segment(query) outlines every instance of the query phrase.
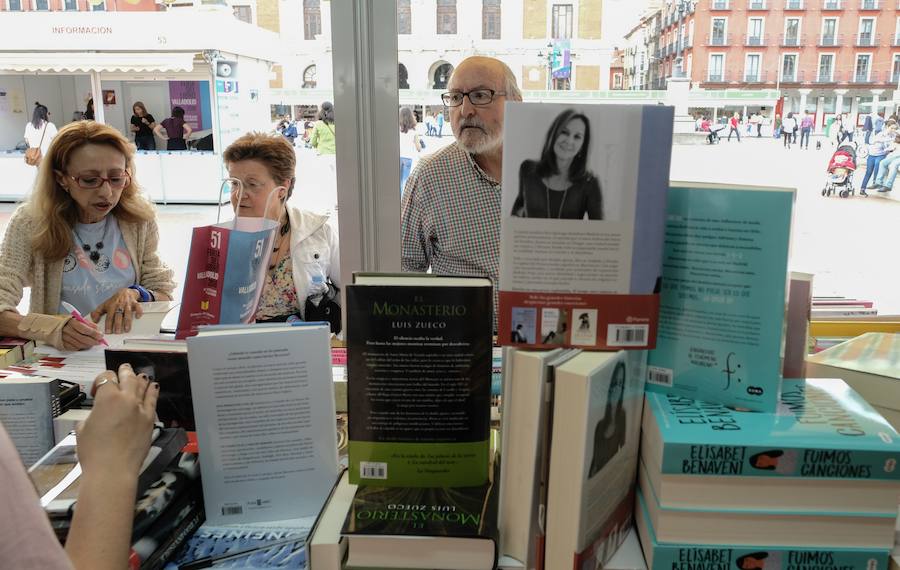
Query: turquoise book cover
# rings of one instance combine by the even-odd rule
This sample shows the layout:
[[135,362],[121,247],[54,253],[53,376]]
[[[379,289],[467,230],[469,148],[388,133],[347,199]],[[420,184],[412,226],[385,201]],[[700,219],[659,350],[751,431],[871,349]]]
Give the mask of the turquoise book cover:
[[661,456],[649,459],[660,463],[647,467],[660,469],[664,474],[693,474],[698,475],[900,480],[897,461],[900,456],[900,436],[887,421],[844,382],[838,379],[785,379],[777,413],[735,411],[723,405],[685,398],[676,394],[648,394],[644,437],[656,442],[655,448],[662,451]]
[[888,566],[889,551],[876,549],[824,548],[810,548],[775,546],[678,544],[658,542],[642,494],[638,491],[636,515],[637,528],[647,564],[648,570],[735,570],[748,569],[771,570],[886,570]]
[[780,356],[783,336],[788,261],[794,190],[760,187],[723,187],[695,184],[689,186],[676,184],[669,188],[665,234],[659,321],[656,348],[650,351],[647,390],[666,392],[757,411],[774,412],[776,407],[781,380]]

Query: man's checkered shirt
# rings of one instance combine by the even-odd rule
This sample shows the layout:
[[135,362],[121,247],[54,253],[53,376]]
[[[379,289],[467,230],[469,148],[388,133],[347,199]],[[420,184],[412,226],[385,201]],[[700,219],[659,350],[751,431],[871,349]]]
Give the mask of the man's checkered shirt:
[[472,156],[454,143],[421,160],[407,181],[402,202],[402,220],[401,231],[402,243],[401,262],[403,271],[424,272],[431,267],[434,274],[453,275],[479,275],[489,277],[494,284],[494,317],[496,326],[499,255],[501,184],[487,175],[475,162]]

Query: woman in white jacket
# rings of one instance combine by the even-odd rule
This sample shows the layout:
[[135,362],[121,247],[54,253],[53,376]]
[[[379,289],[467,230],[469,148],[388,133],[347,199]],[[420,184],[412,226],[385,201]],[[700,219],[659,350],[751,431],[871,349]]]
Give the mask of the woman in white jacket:
[[[243,191],[232,191],[231,202],[237,216],[245,217],[266,217],[280,222],[274,242],[265,285],[262,292],[256,316],[256,322],[306,320],[328,320],[334,332],[340,332],[339,275],[340,268],[337,231],[328,223],[328,217],[288,206],[286,202],[291,195],[295,184],[296,155],[293,148],[284,137],[257,133],[248,133],[239,138],[225,150],[223,157],[234,187]],[[278,195],[269,199],[273,191]]]

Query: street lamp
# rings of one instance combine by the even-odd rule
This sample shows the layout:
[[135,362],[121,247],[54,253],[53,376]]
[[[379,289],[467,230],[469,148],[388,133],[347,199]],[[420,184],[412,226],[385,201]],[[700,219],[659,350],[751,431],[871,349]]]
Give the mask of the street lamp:
[[[546,55],[540,50],[537,55],[538,59],[546,60],[547,70],[547,91],[552,90],[552,75],[553,65],[556,59],[554,45],[552,41],[546,45],[547,51]],[[575,54],[573,51],[569,50],[569,58],[574,60]]]
[[680,45],[679,53],[675,61],[676,68],[675,77],[685,77],[684,62],[683,54],[686,47],[686,39],[681,32],[681,26],[683,22],[685,14],[691,12],[696,4],[697,0],[674,0],[679,17],[678,22],[678,33]]

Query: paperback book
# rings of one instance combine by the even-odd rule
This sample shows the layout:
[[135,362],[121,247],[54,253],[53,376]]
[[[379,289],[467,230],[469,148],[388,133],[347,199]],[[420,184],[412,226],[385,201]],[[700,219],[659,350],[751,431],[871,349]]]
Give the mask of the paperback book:
[[643,453],[649,468],[673,474],[712,475],[727,477],[748,475],[764,478],[790,477],[900,481],[900,470],[896,469],[900,454],[900,436],[883,418],[844,382],[838,379],[787,379],[784,385],[777,413],[760,413],[736,411],[722,405],[686,398],[676,394],[648,393],[643,423],[644,443]]
[[498,561],[497,545],[496,492],[492,482],[480,486],[449,488],[409,488],[361,486],[357,490],[342,530],[348,538],[348,567],[413,568],[426,567],[433,570],[492,570]]
[[787,270],[794,191],[790,189],[759,187],[722,186],[694,183],[676,183],[669,189],[663,264],[663,282],[657,343],[649,358],[648,389],[763,412],[775,412],[781,381],[781,355],[785,324]]
[[191,383],[199,446],[206,515],[211,525],[233,524],[313,516],[319,512],[338,473],[337,445],[332,374],[330,365],[329,326],[302,322],[298,325],[264,326],[253,325],[202,331],[187,340]]
[[348,353],[349,465],[350,483],[402,487],[480,486],[488,480],[492,360],[492,288],[490,279],[471,277],[446,277],[416,274],[355,274],[353,283],[347,287]]
[[689,544],[659,543],[651,523],[644,496],[639,492],[635,511],[637,527],[648,570],[714,570],[752,568],[768,570],[848,570],[853,569],[886,570],[889,550],[872,548],[808,548],[788,546],[772,546]]
[[649,348],[655,345],[658,311],[664,223],[672,139],[673,108],[661,106],[508,103],[505,113],[499,292],[498,339],[502,345],[548,348],[564,346],[587,348]]
[[17,374],[12,374],[0,379],[0,421],[8,433],[18,452],[24,465],[29,466],[39,459],[53,447],[55,442],[53,427],[53,419],[61,414],[59,381],[55,379]]
[[553,403],[546,518],[544,525],[546,532],[543,569],[554,570],[593,568],[604,565],[616,551],[632,523],[635,475],[637,468],[647,351],[622,351],[615,352],[583,352],[557,367],[553,388]]
[[106,369],[117,370],[121,364],[130,363],[136,374],[145,373],[151,381],[159,383],[160,389],[157,407],[157,416],[165,427],[181,427],[189,431],[196,430],[186,345],[177,349],[144,350],[125,347],[120,349],[105,349]]

